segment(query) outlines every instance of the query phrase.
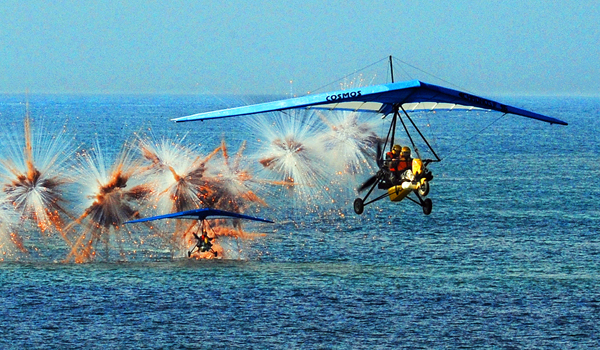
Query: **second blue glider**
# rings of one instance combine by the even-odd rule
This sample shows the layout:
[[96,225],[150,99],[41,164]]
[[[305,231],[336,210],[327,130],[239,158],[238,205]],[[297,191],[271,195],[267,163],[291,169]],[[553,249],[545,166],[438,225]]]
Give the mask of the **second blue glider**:
[[232,212],[215,209],[205,208],[197,209],[174,213],[167,214],[145,218],[129,221],[124,223],[135,223],[172,218],[183,219],[204,220],[208,218],[215,219],[234,218],[271,223],[275,223],[273,221],[265,219]]

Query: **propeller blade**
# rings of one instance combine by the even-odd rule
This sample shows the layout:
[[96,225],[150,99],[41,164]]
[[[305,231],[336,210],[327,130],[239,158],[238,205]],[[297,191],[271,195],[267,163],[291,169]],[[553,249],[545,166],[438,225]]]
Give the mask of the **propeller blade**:
[[378,180],[378,176],[376,175],[374,176],[373,176],[367,180],[357,189],[359,193],[360,192],[361,192],[373,185]]
[[378,142],[376,152],[377,150],[376,157],[376,161],[379,168],[382,168],[383,164],[382,147],[382,146],[381,142]]

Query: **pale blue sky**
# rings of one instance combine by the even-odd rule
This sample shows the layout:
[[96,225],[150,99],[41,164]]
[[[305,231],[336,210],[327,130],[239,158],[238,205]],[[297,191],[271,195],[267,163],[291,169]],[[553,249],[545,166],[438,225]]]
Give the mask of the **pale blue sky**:
[[[500,1],[325,1],[321,0],[261,1],[137,1],[0,1],[0,92],[21,93],[28,89],[32,93],[202,93],[269,94],[300,93],[317,88],[391,55],[470,91],[488,94],[539,94],[600,95],[600,5],[597,0],[563,1],[508,0]],[[423,75],[402,76],[397,65],[396,80],[415,78],[438,83]]]

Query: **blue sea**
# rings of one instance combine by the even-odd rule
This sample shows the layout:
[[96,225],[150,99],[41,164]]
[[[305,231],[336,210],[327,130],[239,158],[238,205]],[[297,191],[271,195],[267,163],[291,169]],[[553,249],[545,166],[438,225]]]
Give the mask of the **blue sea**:
[[[503,102],[567,121],[569,126],[552,125],[519,117],[467,112],[429,113],[427,134],[444,161],[431,165],[435,177],[431,184],[432,214],[426,217],[415,203],[380,201],[359,216],[352,211],[353,193],[332,212],[304,212],[301,202],[287,202],[265,193],[269,206],[259,214],[276,222],[252,227],[267,235],[245,243],[245,253],[233,259],[202,261],[174,258],[162,251],[121,259],[118,254],[83,264],[61,262],[67,249],[51,242],[40,243],[31,255],[0,261],[0,349],[125,348],[214,349],[482,349],[596,349],[600,347],[600,165],[600,97],[497,97]],[[65,129],[75,145],[85,148],[97,141],[109,157],[117,153],[123,143],[145,132],[176,138],[186,136],[185,142],[202,144],[208,150],[216,147],[224,136],[235,152],[241,141],[256,138],[236,119],[175,124],[170,118],[257,101],[260,97],[147,95],[1,95],[0,118],[8,128],[22,128],[26,98],[34,124]],[[37,235],[25,235],[25,244],[34,245]]]

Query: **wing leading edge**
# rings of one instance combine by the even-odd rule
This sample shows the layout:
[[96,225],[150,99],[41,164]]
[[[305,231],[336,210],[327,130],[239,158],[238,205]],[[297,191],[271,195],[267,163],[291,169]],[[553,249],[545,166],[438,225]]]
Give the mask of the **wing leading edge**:
[[372,112],[386,114],[393,112],[395,106],[407,106],[411,109],[469,109],[478,108],[512,114],[547,122],[552,124],[569,125],[561,120],[494,101],[468,93],[414,80],[396,83],[364,87],[340,91],[312,95],[226,109],[200,113],[188,116],[172,119],[176,122],[182,122],[223,118],[256,114],[298,108],[309,108],[335,110],[345,110],[361,112]]

